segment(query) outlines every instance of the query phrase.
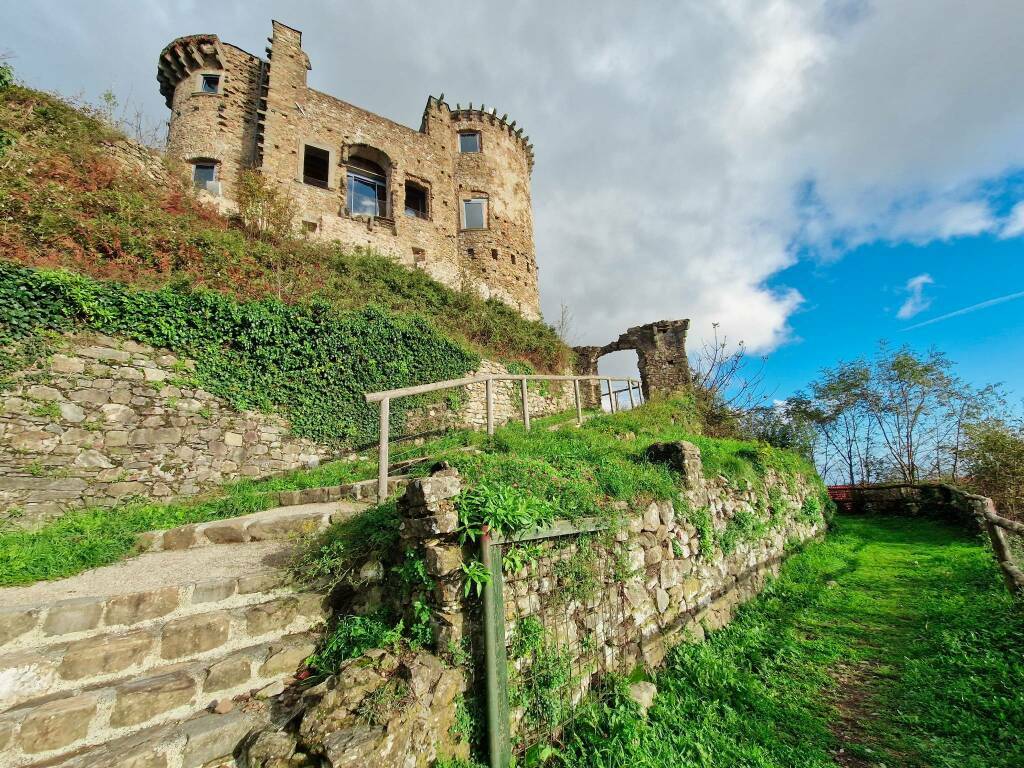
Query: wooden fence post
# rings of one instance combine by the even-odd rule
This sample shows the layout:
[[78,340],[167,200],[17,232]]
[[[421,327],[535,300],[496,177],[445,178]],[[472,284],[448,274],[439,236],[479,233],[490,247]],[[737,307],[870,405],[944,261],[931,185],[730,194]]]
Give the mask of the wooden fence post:
[[487,431],[488,435],[494,435],[494,404],[493,379],[488,378],[485,385],[486,401],[486,413]]
[[578,426],[582,426],[583,422],[581,396],[580,387],[580,383],[578,379],[573,381],[576,412]]
[[377,496],[379,505],[387,501],[388,491],[389,457],[389,432],[390,398],[384,397],[380,402],[379,427],[378,483]]
[[633,381],[627,381],[627,388],[630,407],[630,411],[636,407],[633,390]]
[[527,380],[524,377],[521,381],[521,387],[522,407],[524,424],[526,431],[530,431],[531,426],[530,421]]
[[610,400],[610,413],[617,413],[618,409],[617,399],[614,391],[614,387],[612,379],[607,379],[608,388]]

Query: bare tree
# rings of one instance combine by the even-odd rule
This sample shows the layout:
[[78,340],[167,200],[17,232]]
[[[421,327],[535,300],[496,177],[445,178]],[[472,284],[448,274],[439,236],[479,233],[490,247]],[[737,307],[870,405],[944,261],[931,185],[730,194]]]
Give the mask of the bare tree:
[[576,335],[575,322],[575,318],[573,313],[567,304],[564,301],[560,303],[560,309],[559,318],[553,327],[559,338],[566,344],[570,346],[574,345]]
[[101,102],[95,109],[99,116],[109,125],[138,143],[148,147],[162,151],[166,148],[167,132],[167,123],[163,121],[155,121],[148,118],[140,103],[129,95],[122,103],[113,91],[109,89],[101,93]]
[[712,338],[704,340],[698,349],[690,355],[689,361],[694,385],[727,408],[734,411],[746,410],[763,405],[770,395],[764,388],[765,357],[760,357],[755,364],[748,355],[743,340],[731,346],[727,336],[719,337],[719,323],[712,323]]

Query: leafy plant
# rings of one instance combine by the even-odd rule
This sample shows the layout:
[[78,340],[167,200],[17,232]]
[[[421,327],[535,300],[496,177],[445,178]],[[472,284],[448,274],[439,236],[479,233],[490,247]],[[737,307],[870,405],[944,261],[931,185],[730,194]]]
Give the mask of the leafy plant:
[[477,560],[470,561],[472,562],[462,564],[461,569],[465,580],[464,595],[468,597],[470,593],[475,591],[476,596],[480,597],[484,588],[491,583],[491,571],[485,567],[483,563]]
[[319,648],[307,660],[307,664],[320,675],[328,675],[336,673],[343,662],[356,657],[373,648],[380,648],[397,650],[402,638],[403,623],[399,621],[396,625],[390,626],[380,617],[348,615],[338,619],[332,631],[327,635]]
[[506,573],[516,573],[529,565],[533,564],[541,556],[542,551],[539,545],[513,544],[505,548],[502,556],[503,568]]
[[552,504],[510,486],[479,483],[460,496],[458,502],[461,541],[476,541],[486,525],[493,534],[503,534],[548,525],[555,519],[556,513]]

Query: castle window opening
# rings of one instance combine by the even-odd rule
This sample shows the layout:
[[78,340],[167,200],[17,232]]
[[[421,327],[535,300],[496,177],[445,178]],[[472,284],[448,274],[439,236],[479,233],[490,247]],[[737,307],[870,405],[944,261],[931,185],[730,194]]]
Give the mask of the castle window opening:
[[315,186],[327,188],[329,183],[330,154],[328,150],[313,146],[305,145],[303,159],[303,182]]
[[353,157],[348,162],[348,207],[351,214],[383,217],[387,217],[387,180],[385,172],[379,165],[365,158]]
[[498,259],[498,250],[492,248],[491,253],[493,261]]
[[426,189],[415,182],[407,181],[405,185],[405,215],[407,216],[425,219],[429,219],[428,194]]
[[309,234],[315,234],[318,229],[318,223],[313,221],[305,220],[302,223],[302,229],[304,233]]
[[463,229],[485,229],[487,217],[487,198],[471,198],[463,201]]
[[479,153],[481,150],[481,137],[479,132],[463,132],[459,133],[459,149],[460,153]]
[[212,162],[195,162],[193,165],[193,182],[196,187],[201,188],[205,188],[208,183],[216,181],[216,163]]
[[516,256],[515,254],[511,254],[511,261],[512,265],[516,265]]
[[200,90],[202,93],[215,94],[219,93],[220,83],[220,75],[214,74],[202,74],[200,77]]

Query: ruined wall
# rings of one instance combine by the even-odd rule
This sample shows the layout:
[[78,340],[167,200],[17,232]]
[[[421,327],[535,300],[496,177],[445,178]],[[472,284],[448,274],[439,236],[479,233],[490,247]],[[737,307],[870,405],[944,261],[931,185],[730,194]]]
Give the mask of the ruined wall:
[[[161,88],[172,110],[169,152],[183,159],[208,158],[219,160],[224,194],[229,200],[234,193],[233,181],[242,168],[254,164],[296,200],[303,225],[310,236],[338,240],[349,245],[373,248],[410,267],[423,269],[440,282],[455,288],[467,286],[509,304],[531,319],[540,315],[529,184],[533,160],[532,149],[521,130],[493,110],[452,108],[441,99],[428,98],[419,130],[411,129],[308,87],[309,58],[301,46],[301,32],[275,21],[267,62],[207,35],[178,39],[161,56]],[[377,218],[353,214],[347,200],[346,164],[353,155],[371,159],[384,169],[387,179],[388,214]],[[307,143],[329,152],[329,178],[326,188],[303,182],[303,148]],[[487,197],[489,210],[485,230],[462,229],[461,201],[471,197]],[[406,180],[428,190],[428,217],[422,218],[404,215]],[[222,94],[197,93],[196,78],[204,71],[223,72]],[[468,154],[458,152],[459,130],[472,130],[481,133],[481,152]]]
[[306,466],[330,455],[329,449],[291,436],[288,421],[277,416],[253,412],[237,412],[222,400],[183,381],[192,364],[161,349],[93,334],[68,336],[63,349],[41,364],[41,368],[16,374],[12,385],[0,394],[0,511],[18,525],[32,525],[61,514],[67,509],[89,505],[110,505],[137,494],[156,501],[194,494],[203,488],[241,477],[259,477]]
[[[633,350],[637,352],[642,391],[645,398],[661,396],[689,388],[691,379],[686,350],[686,340],[689,324],[689,319],[660,321],[630,328],[615,341],[603,346],[581,346],[575,348],[578,372],[582,375],[597,375],[599,358],[615,351]],[[585,407],[597,407],[601,404],[600,382],[587,382],[582,385],[584,389]]]

